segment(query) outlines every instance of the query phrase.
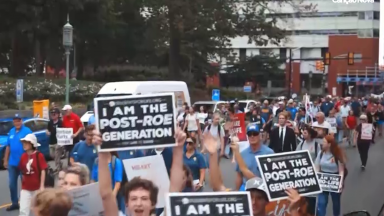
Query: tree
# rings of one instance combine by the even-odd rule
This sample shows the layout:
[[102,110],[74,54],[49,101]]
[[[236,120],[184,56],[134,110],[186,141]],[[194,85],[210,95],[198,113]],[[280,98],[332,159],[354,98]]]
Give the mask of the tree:
[[226,57],[230,55],[231,39],[240,36],[248,37],[249,43],[253,43],[259,46],[263,46],[269,43],[276,44],[280,43],[285,37],[285,31],[277,27],[277,18],[268,19],[265,14],[270,11],[270,7],[269,3],[274,3],[283,7],[291,6],[297,11],[304,9],[308,10],[310,7],[295,4],[289,1],[275,2],[267,0],[250,0],[246,1],[224,0],[186,0],[182,1],[166,0],[143,0],[142,14],[146,17],[147,26],[154,28],[150,31],[158,35],[158,47],[163,47],[169,44],[169,70],[172,76],[176,78],[180,73],[181,67],[180,63],[183,55],[190,56],[191,60],[197,54],[207,60],[216,60],[220,57]]

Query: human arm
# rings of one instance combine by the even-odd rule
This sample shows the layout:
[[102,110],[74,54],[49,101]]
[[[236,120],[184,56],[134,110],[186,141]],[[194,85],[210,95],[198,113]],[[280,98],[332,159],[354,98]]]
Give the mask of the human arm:
[[198,154],[198,161],[200,169],[199,171],[200,175],[199,182],[197,186],[196,184],[195,190],[196,190],[200,189],[203,185],[205,180],[205,175],[206,171],[205,173],[207,167],[205,161],[204,157],[200,154]]
[[317,172],[320,172],[320,163],[321,151],[320,151],[317,156],[314,163],[315,164],[315,168]]
[[49,167],[48,166],[46,162],[43,154],[42,153],[38,153],[37,157],[39,157],[38,160],[39,165],[38,165],[40,169],[40,190],[44,190],[45,186],[46,172],[45,170]]
[[50,135],[52,133],[48,130],[53,127],[50,125],[52,125],[51,121],[49,121],[46,129],[46,135]]
[[169,192],[181,192],[183,189],[183,178],[184,174],[183,167],[183,146],[185,142],[186,138],[186,134],[182,131],[178,129],[177,128],[175,135],[176,142],[176,146],[173,149],[172,163],[170,173],[170,187]]
[[74,137],[78,137],[80,133],[84,130],[84,127],[79,117],[77,116],[75,120],[77,125],[78,125],[78,129],[79,128],[75,133],[73,136]]
[[221,148],[220,156],[224,156],[225,152],[224,154],[225,147],[224,136],[225,133],[223,127],[220,125],[217,126],[220,128],[220,146],[221,144],[220,148]]
[[242,174],[246,179],[250,179],[256,176],[256,175],[251,172],[248,168],[240,152],[238,143],[231,143],[231,147],[233,151],[234,155],[236,161],[240,171]]
[[219,165],[218,160],[218,156],[216,148],[217,143],[216,141],[208,131],[204,135],[204,143],[203,141],[206,150],[208,151],[210,155],[209,160],[209,169],[210,185],[214,192],[215,191],[225,191],[226,187],[224,185],[222,178],[222,174]]
[[[117,216],[119,215],[118,206],[117,208],[116,198],[113,194],[112,190],[110,189],[112,186],[112,181],[110,177],[111,175],[109,167],[109,161],[110,153],[108,152],[99,152],[98,154],[99,158],[98,160],[99,188],[99,192],[102,200],[104,211],[104,215],[113,216]],[[102,144],[102,140],[100,132],[96,130],[93,131],[93,136],[92,143],[96,145],[100,145]]]
[[187,119],[189,118],[189,114],[188,113],[184,119],[184,123],[183,130],[184,132],[186,130],[188,126],[188,122]]

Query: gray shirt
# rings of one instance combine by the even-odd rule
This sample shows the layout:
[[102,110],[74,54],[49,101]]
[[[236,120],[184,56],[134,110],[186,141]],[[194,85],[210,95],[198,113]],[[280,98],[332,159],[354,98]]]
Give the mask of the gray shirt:
[[310,154],[311,158],[313,162],[316,160],[317,155],[321,150],[320,144],[314,140],[308,142],[306,139],[304,142],[297,146],[296,151],[303,150],[308,150]]
[[336,161],[336,159],[331,152],[323,152],[323,153],[320,151],[316,159],[315,164],[315,165],[320,167],[320,172],[331,173],[339,173],[338,163],[341,163],[339,160],[337,164]]

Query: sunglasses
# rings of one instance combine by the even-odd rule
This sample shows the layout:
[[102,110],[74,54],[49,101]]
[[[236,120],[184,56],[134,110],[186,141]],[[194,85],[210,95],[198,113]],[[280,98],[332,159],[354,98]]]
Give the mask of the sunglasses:
[[259,132],[251,132],[247,133],[248,137],[257,136],[259,136]]

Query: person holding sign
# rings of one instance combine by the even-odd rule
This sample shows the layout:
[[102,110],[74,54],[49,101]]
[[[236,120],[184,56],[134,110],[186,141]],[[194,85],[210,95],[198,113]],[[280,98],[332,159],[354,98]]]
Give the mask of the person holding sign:
[[[266,146],[261,143],[260,134],[260,128],[256,125],[252,125],[247,127],[247,132],[248,140],[250,145],[245,150],[241,152],[241,155],[245,162],[249,170],[256,176],[261,176],[257,163],[254,156],[261,155],[274,154],[273,150]],[[236,181],[236,189],[239,190],[244,189],[247,178],[245,178],[240,170],[238,165],[236,165],[236,170],[237,174]]]
[[[315,167],[318,172],[334,174],[339,174],[345,178],[346,173],[345,168],[345,160],[342,152],[335,140],[334,135],[327,135],[323,140],[322,149],[319,153],[315,161]],[[318,196],[318,209],[317,216],[326,216],[327,214],[326,212],[328,201],[329,194],[332,198],[333,214],[335,216],[339,216],[341,207],[341,193],[337,193],[324,191]],[[341,182],[340,187],[340,192],[343,187],[344,182]]]
[[[65,128],[72,128],[73,130],[73,136],[72,134],[73,144],[74,144],[78,143],[80,140],[79,134],[83,131],[84,127],[79,117],[79,116],[72,112],[72,107],[69,105],[65,105],[62,110],[66,113],[65,114],[62,119],[62,126]],[[68,152],[71,152],[73,148],[73,145],[67,145],[66,147]],[[68,164],[70,164],[70,155],[69,153],[68,160]]]
[[[266,187],[265,183],[262,178],[255,176],[248,168],[239,151],[238,143],[233,142],[231,145],[237,162],[239,164],[239,168],[243,175],[248,179],[245,184],[244,190],[249,191],[251,195],[253,214],[253,216],[266,216],[268,215],[266,211],[269,203],[268,197],[266,191]],[[210,179],[211,186],[214,191],[228,191],[223,183],[222,176],[219,165],[217,162],[218,155],[214,147],[214,140],[210,134],[204,135],[204,144],[206,147],[207,151],[211,154],[210,159],[210,163],[212,164],[209,169]],[[286,191],[290,205],[289,207],[291,216],[307,216],[305,207],[306,203],[305,199],[302,199],[297,191],[293,189],[289,189]]]
[[361,169],[364,170],[367,163],[368,157],[369,148],[373,138],[373,124],[367,122],[367,116],[363,114],[363,115],[360,116],[360,123],[356,128],[354,132],[354,141],[355,145],[357,144],[358,149],[361,161]]
[[[150,216],[156,206],[159,189],[156,186],[152,181],[135,177],[125,185],[125,192],[124,194],[127,214],[131,216]],[[124,214],[118,211],[115,197],[110,189],[112,184],[110,176],[110,171],[108,165],[109,152],[99,152],[99,165],[98,169],[99,175],[99,185],[100,195],[102,199],[104,210],[104,215],[111,216],[123,216]],[[182,192],[184,184],[183,155],[183,148],[186,138],[186,134],[180,130],[176,130],[175,134],[176,144],[177,146],[173,148],[173,162],[171,170],[170,185],[170,192]],[[100,132],[95,130],[93,133],[93,143],[100,145],[102,144],[102,140]]]
[[205,171],[207,167],[206,166],[205,160],[203,155],[197,151],[196,150],[196,139],[192,137],[193,138],[187,138],[186,141],[187,145],[186,150],[184,154],[183,161],[186,166],[191,170],[193,178],[194,186],[195,191],[202,191],[205,179]]

